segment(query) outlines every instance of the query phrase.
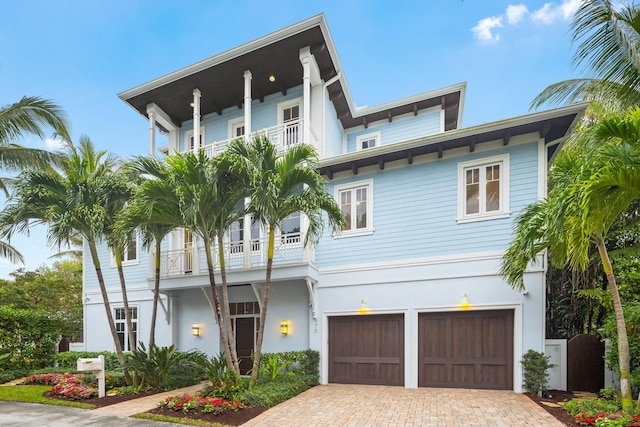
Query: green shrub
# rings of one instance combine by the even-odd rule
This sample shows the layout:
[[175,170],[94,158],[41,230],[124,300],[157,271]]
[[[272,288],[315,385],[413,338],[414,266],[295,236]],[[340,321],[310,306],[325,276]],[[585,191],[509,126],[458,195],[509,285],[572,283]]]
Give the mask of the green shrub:
[[279,365],[284,364],[288,364],[286,371],[291,371],[305,375],[319,375],[319,352],[311,349],[306,350],[274,353],[264,353],[261,355],[260,366],[261,369],[265,369],[274,355],[276,357]]
[[125,367],[136,373],[139,377],[141,386],[146,384],[154,388],[159,388],[166,384],[173,370],[184,360],[190,358],[190,353],[176,351],[175,346],[165,347],[159,347],[153,344],[148,353],[143,343],[141,341],[133,352],[126,354]]
[[317,375],[302,375],[286,376],[274,381],[268,381],[259,383],[253,389],[245,391],[241,397],[242,403],[249,406],[259,406],[272,407],[293,397],[307,390],[318,383]]
[[171,367],[168,377],[160,384],[160,388],[164,390],[171,390],[196,384],[200,382],[203,377],[201,370],[193,363],[194,359],[199,359],[198,352],[177,352],[186,355],[184,358],[179,360],[178,363]]
[[105,371],[116,371],[122,369],[118,358],[117,353],[104,351],[98,352],[76,352],[68,351],[70,352],[57,353],[54,357],[54,366],[60,370],[71,371],[75,371],[77,367],[77,358],[96,358],[101,355],[103,355],[105,360]]
[[[293,362],[286,360],[280,364],[277,354],[270,354],[267,359],[264,367],[260,369],[259,373],[267,375],[272,380],[276,379],[281,373],[284,370]],[[293,372],[289,372],[287,373],[293,374]]]
[[235,401],[239,399],[244,389],[244,384],[241,378],[236,375],[235,371],[231,370],[226,370],[223,381],[205,385],[199,394],[205,397],[214,397],[231,401]]
[[202,353],[195,356],[191,362],[196,370],[213,384],[218,384],[225,381],[226,373],[228,369],[226,361],[223,353],[219,353],[217,357],[212,355],[209,359],[208,357]]
[[524,370],[524,383],[523,385],[526,391],[532,394],[537,394],[543,390],[547,390],[549,380],[549,376],[547,369],[552,367],[553,365],[549,363],[549,356],[546,356],[542,353],[529,349],[523,357],[522,363]]
[[11,370],[20,369],[29,370],[36,369],[51,365],[53,357],[56,352],[56,346],[61,336],[62,325],[60,321],[35,310],[17,309],[6,306],[0,306],[0,347],[3,355],[0,361],[0,370]]
[[21,378],[29,374],[29,371],[25,370],[0,370],[0,384],[2,384],[11,381],[15,379]]
[[587,416],[594,416],[600,413],[615,413],[621,409],[615,401],[604,399],[573,399],[561,405],[573,416],[583,413]]

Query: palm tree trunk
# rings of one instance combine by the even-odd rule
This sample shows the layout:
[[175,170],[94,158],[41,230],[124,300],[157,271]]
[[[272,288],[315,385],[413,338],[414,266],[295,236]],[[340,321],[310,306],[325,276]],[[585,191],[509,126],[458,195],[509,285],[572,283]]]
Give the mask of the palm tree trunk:
[[268,227],[268,241],[267,260],[265,284],[263,292],[262,303],[260,317],[260,322],[258,332],[256,347],[254,351],[254,358],[249,386],[250,389],[256,385],[259,368],[262,344],[263,340],[270,289],[272,268],[274,252],[274,229],[270,224]]
[[[92,259],[98,280],[100,289],[102,296],[108,322],[120,364],[124,365],[125,361],[123,351],[119,341],[115,324],[108,297],[99,259],[96,248],[95,241],[87,239]],[[124,369],[125,384],[130,385],[132,381],[127,369]]]
[[211,289],[214,301],[215,311],[222,341],[225,358],[229,369],[234,369],[234,367],[228,343],[229,341],[224,324],[219,298],[216,287],[215,282],[213,263],[213,258],[211,252],[211,242],[208,236],[204,237],[204,241],[209,277]]
[[160,245],[161,243],[159,239],[155,239],[155,275],[154,286],[153,301],[152,316],[150,329],[149,348],[149,352],[155,344],[155,330],[157,317],[158,301],[159,297],[160,277],[160,264],[161,260],[160,255],[161,247]]
[[122,264],[122,255],[118,249],[114,249],[114,256],[118,272],[121,289],[122,296],[125,315],[125,319],[127,326],[128,331],[129,351],[135,349],[137,343],[134,335],[130,309],[129,306],[125,280],[124,275]]
[[617,327],[617,332],[620,374],[620,384],[622,400],[622,406],[624,410],[629,410],[633,403],[630,385],[630,356],[628,340],[624,316],[623,309],[610,259],[602,237],[598,236],[596,240],[597,247],[602,260],[604,270],[611,294]]
[[233,368],[238,376],[240,375],[240,371],[235,338],[235,335],[231,326],[230,310],[229,303],[228,289],[226,275],[225,261],[224,256],[222,235],[218,235],[219,261],[222,281],[222,286],[224,310],[224,317],[227,333],[228,345],[230,349],[233,366]]

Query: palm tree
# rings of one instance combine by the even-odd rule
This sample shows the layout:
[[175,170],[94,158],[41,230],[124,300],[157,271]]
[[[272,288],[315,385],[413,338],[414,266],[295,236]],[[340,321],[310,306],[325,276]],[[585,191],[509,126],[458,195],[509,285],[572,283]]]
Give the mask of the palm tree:
[[593,153],[583,150],[579,143],[570,144],[559,155],[551,168],[550,177],[550,190],[547,198],[527,207],[517,219],[513,239],[503,258],[500,272],[512,287],[520,290],[524,289],[523,277],[528,264],[535,261],[538,254],[546,248],[550,248],[551,262],[557,266],[567,265],[576,270],[583,270],[589,262],[591,245],[595,244],[607,279],[617,323],[621,391],[624,409],[632,405],[629,370],[630,355],[625,322],[616,280],[605,243],[605,237],[610,227],[619,215],[627,209],[632,202],[640,196],[640,173],[637,168],[621,168],[619,163],[610,154],[615,145],[611,140],[625,133],[630,136],[629,143],[640,149],[640,126],[637,121],[632,132],[629,125],[606,120],[586,134],[599,140],[605,146]]
[[308,219],[308,227],[305,234],[305,245],[317,242],[324,227],[323,212],[327,214],[329,222],[335,233],[344,225],[344,218],[337,204],[327,191],[322,178],[315,169],[317,165],[317,154],[312,146],[304,144],[295,145],[286,153],[279,153],[266,135],[260,135],[248,142],[238,140],[231,143],[228,148],[231,160],[230,171],[238,176],[249,193],[250,199],[249,210],[253,213],[255,220],[266,226],[268,241],[265,281],[262,297],[260,321],[250,383],[251,388],[256,385],[270,292],[275,242],[275,231],[279,228],[286,217],[297,212],[303,212]]
[[620,111],[640,105],[640,10],[634,4],[621,6],[620,10],[615,10],[612,0],[583,0],[574,17],[571,27],[573,42],[579,44],[573,58],[574,68],[583,67],[589,77],[562,81],[549,86],[535,98],[531,105],[534,109],[545,103],[570,103],[581,100],[596,100]]
[[[181,216],[178,201],[168,182],[164,179],[147,178],[142,180],[138,185],[133,198],[121,213],[116,226],[123,235],[129,235],[134,229],[138,228],[142,239],[143,248],[154,248],[155,259],[154,280],[153,303],[149,342],[149,349],[154,348],[157,313],[159,299],[161,256],[161,242],[174,228],[182,226]],[[138,157],[124,167],[134,175],[145,176],[151,171],[159,172],[162,168],[162,164],[156,163],[155,159],[151,159],[144,157]],[[163,202],[155,202],[160,199]]]
[[[56,154],[43,150],[24,147],[15,143],[15,141],[30,134],[43,138],[45,134],[44,130],[48,127],[54,130],[54,134],[66,141],[71,141],[67,130],[68,126],[63,111],[53,102],[36,97],[23,97],[19,102],[0,108],[0,167],[7,171],[15,172],[31,166],[45,167],[52,163],[57,164],[61,158]],[[23,256],[12,246],[6,242],[0,241],[0,255],[14,263],[23,262]],[[0,178],[0,190],[8,196],[7,186],[11,184],[12,180],[8,178]]]
[[207,263],[208,273],[216,318],[220,331],[226,361],[229,368],[234,370],[238,367],[237,356],[235,362],[231,350],[236,345],[230,341],[228,331],[224,321],[220,301],[215,282],[214,265],[212,254],[212,245],[218,231],[218,219],[220,215],[220,207],[225,203],[219,191],[222,186],[218,181],[218,175],[216,161],[207,157],[203,149],[196,153],[189,153],[169,155],[164,162],[148,158],[143,166],[145,174],[167,183],[171,191],[167,193],[159,192],[153,195],[149,194],[146,203],[147,211],[157,204],[166,203],[167,198],[177,201],[181,217],[180,222],[183,226],[188,228],[203,241]]
[[47,241],[49,245],[60,247],[64,244],[68,244],[72,236],[82,236],[87,243],[95,269],[103,299],[107,319],[120,362],[124,364],[124,357],[116,329],[95,243],[104,236],[108,217],[109,207],[121,194],[120,183],[114,176],[112,172],[115,166],[115,159],[105,151],[97,152],[88,137],[82,136],[78,148],[70,144],[66,151],[60,171],[52,168],[40,169],[28,169],[21,174],[15,185],[15,191],[4,210],[0,214],[0,219],[5,237],[15,232],[28,232],[30,224],[44,224],[48,226]]

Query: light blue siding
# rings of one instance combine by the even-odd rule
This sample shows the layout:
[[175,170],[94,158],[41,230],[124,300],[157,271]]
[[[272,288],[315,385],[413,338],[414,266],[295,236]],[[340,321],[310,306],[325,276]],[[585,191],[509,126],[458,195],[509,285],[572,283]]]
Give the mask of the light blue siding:
[[343,153],[343,131],[341,123],[337,118],[337,114],[334,105],[330,100],[327,92],[325,90],[324,97],[325,112],[324,121],[324,139],[323,143],[324,149],[324,157],[330,157],[339,155]]
[[420,113],[416,116],[411,115],[400,118],[396,118],[390,123],[383,121],[371,125],[366,129],[361,129],[347,133],[347,152],[351,152],[356,151],[356,140],[358,136],[380,131],[381,133],[381,145],[386,145],[409,140],[429,135],[435,134],[440,132],[441,114],[441,110]]
[[[537,142],[504,149],[436,161],[423,164],[408,165],[400,169],[389,169],[370,174],[362,174],[348,179],[330,182],[329,191],[333,193],[333,186],[373,178],[373,219],[374,233],[370,235],[334,238],[327,232],[316,248],[316,263],[321,267],[327,267],[363,263],[380,262],[499,250],[505,249],[510,241],[513,220],[522,209],[537,198]],[[458,163],[498,154],[510,152],[510,204],[511,214],[508,218],[462,223],[457,223],[458,185]]]

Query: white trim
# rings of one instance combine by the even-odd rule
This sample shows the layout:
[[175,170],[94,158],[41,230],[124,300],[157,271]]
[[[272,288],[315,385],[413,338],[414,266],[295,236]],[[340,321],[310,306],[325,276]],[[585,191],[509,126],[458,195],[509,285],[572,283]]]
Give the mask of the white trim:
[[361,146],[363,141],[374,140],[375,142],[374,147],[367,147],[367,149],[381,146],[381,131],[376,131],[378,132],[373,132],[365,134],[360,135],[356,137],[356,151],[360,151],[365,149]]
[[299,108],[299,113],[298,120],[302,120],[303,114],[303,97],[298,97],[293,99],[277,103],[277,121],[278,127],[284,123],[282,117],[282,113],[284,109],[292,107],[297,105]]
[[[126,308],[122,305],[114,305],[111,307],[114,324],[119,323],[124,323],[124,345],[122,349],[123,351],[128,352],[132,351],[132,349],[127,349],[128,337],[128,326],[126,321],[126,317],[120,320],[117,320],[115,314],[116,310],[120,309],[124,310]],[[128,304],[130,310],[136,308],[136,315],[135,319],[131,317],[132,324],[136,324],[135,332],[136,336],[135,335],[136,342],[133,344],[135,348],[141,340],[140,335],[140,304]],[[115,344],[112,340],[112,346],[114,352],[115,350]]]
[[[510,204],[509,197],[510,187],[509,182],[510,168],[509,161],[510,157],[508,152],[505,154],[477,159],[458,163],[458,186],[457,190],[458,196],[458,204],[457,223],[509,217],[510,213]],[[467,215],[465,211],[466,200],[465,195],[466,182],[464,173],[466,169],[487,166],[493,164],[501,164],[500,173],[499,189],[500,195],[500,209],[489,213],[482,212],[482,199],[479,207],[480,213]],[[483,186],[480,185],[480,198],[483,193]],[[481,184],[484,174],[483,170],[480,174]]]
[[538,142],[538,172],[537,176],[538,186],[537,185],[538,200],[542,200],[546,197],[547,189],[547,163],[546,154],[547,148],[544,142],[544,139],[540,139]]
[[[367,209],[366,213],[367,217],[367,224],[366,228],[360,229],[353,229],[346,231],[341,231],[333,237],[339,238],[344,237],[359,236],[374,233],[373,220],[373,196],[374,192],[373,185],[373,179],[367,179],[365,180],[358,181],[337,185],[334,188],[334,198],[339,206],[341,206],[341,202],[340,193],[349,190],[356,190],[362,188],[366,188],[367,192]],[[355,199],[352,198],[352,205],[355,205]],[[355,221],[354,217],[351,221]]]
[[247,130],[245,124],[245,120],[243,116],[241,116],[236,118],[230,119],[228,121],[228,138],[230,139],[234,138],[232,139],[238,138],[234,133],[234,128],[238,125],[242,124],[241,125],[245,126],[245,135],[247,134]]

